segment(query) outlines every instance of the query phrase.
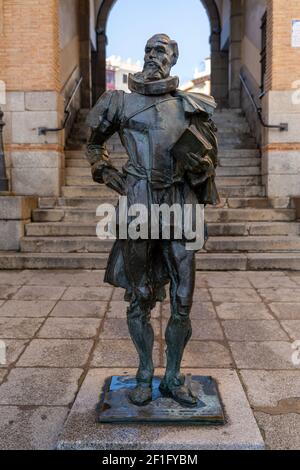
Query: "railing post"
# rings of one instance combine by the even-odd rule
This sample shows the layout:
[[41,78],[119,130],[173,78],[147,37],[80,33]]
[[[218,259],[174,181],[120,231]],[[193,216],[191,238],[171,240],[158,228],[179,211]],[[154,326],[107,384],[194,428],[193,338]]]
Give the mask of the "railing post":
[[3,129],[5,125],[3,118],[4,114],[0,107],[0,192],[4,192],[8,191],[8,180],[6,176],[6,168],[5,163],[4,146]]

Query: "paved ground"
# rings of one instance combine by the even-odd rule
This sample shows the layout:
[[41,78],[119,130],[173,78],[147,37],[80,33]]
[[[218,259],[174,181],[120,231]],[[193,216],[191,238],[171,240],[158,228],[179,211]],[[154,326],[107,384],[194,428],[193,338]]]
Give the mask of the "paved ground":
[[[122,300],[123,291],[103,285],[103,271],[0,271],[0,339],[7,345],[7,364],[0,369],[0,449],[43,449],[54,448],[74,400],[88,371],[94,368],[110,368],[128,368],[136,365],[136,355],[128,335],[126,323],[126,305]],[[184,359],[184,366],[196,368],[236,368],[268,448],[300,449],[300,366],[293,365],[292,354],[297,361],[298,355],[291,345],[300,338],[300,273],[282,272],[202,272],[197,274],[195,299],[192,313],[193,325],[193,338],[188,345]],[[163,334],[169,311],[167,302],[153,312],[153,322],[156,338],[154,355],[157,368],[164,365],[164,349]]]

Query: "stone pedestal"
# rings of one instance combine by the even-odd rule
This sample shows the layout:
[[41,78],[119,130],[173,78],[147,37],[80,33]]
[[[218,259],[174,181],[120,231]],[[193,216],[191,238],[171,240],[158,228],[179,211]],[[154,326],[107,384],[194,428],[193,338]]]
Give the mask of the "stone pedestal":
[[20,240],[24,235],[24,228],[26,224],[30,222],[32,210],[38,207],[38,197],[32,197],[22,196],[4,195],[0,195],[0,251],[18,251],[20,248]]
[[[98,413],[99,395],[108,375],[133,375],[135,370],[113,369],[91,369],[80,390],[66,423],[57,447],[62,450],[176,450],[237,449],[264,450],[264,442],[240,381],[235,371],[231,370],[217,369],[201,370],[195,369],[182,371],[186,373],[190,373],[194,376],[201,375],[211,375],[217,381],[226,416],[226,424],[222,426],[200,426],[182,424],[176,425],[143,424],[98,424]],[[156,373],[161,376],[164,371],[157,369]]]

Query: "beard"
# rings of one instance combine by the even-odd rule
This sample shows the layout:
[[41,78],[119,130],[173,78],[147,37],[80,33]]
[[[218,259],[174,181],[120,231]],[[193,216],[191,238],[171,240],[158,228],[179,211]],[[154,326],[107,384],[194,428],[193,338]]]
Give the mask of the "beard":
[[147,81],[151,81],[160,80],[166,78],[169,74],[170,71],[165,68],[164,68],[162,64],[156,61],[148,61],[150,62],[145,62],[142,74],[146,82]]

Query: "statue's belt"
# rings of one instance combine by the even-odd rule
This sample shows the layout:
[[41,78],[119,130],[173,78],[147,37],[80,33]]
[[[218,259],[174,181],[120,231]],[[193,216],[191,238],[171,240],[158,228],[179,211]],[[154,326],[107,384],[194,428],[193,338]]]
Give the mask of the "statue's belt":
[[146,180],[152,184],[153,188],[162,189],[169,188],[174,184],[183,183],[183,178],[179,176],[173,175],[175,176],[170,176],[170,170],[164,170],[166,171],[151,169],[146,169],[140,165],[130,162],[125,165],[123,169],[126,173],[140,180]]

